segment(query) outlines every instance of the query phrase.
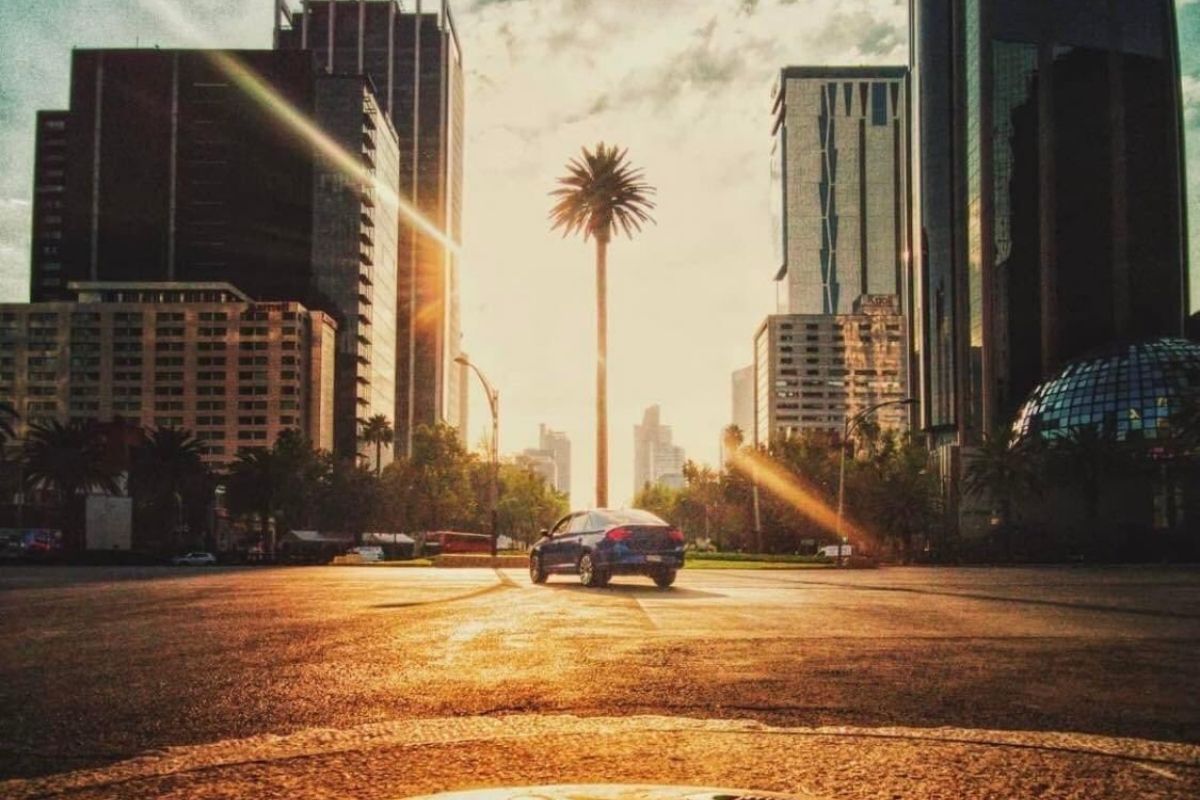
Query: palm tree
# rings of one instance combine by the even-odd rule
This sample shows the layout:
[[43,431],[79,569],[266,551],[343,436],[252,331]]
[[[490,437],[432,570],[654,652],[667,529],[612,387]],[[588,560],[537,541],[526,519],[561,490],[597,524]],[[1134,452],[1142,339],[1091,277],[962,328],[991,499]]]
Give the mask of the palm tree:
[[240,450],[229,470],[228,489],[228,502],[234,513],[256,513],[260,521],[262,539],[267,548],[268,557],[273,558],[275,551],[275,541],[271,528],[271,520],[279,511],[283,480],[280,459],[274,450],[254,448]]
[[27,488],[45,490],[55,494],[64,511],[65,528],[70,537],[69,546],[82,548],[82,504],[88,492],[98,490],[115,494],[119,492],[115,471],[106,458],[104,440],[96,424],[74,420],[65,425],[56,421],[32,425],[24,447],[25,468],[24,479]]
[[383,446],[391,447],[394,442],[395,433],[386,415],[378,414],[363,422],[362,437],[365,442],[375,445],[376,453],[375,476],[379,477],[381,473],[381,451]]
[[186,430],[171,428],[160,428],[148,433],[132,452],[129,491],[138,507],[150,514],[155,522],[150,526],[168,534],[167,542],[172,548],[178,545],[174,538],[185,519],[189,500],[194,501],[207,495],[207,469],[202,459],[203,443]]
[[999,526],[1004,537],[1006,554],[1011,560],[1013,540],[1014,510],[1019,500],[1039,491],[1039,454],[1035,446],[1018,441],[1014,432],[1009,428],[991,436],[986,436],[969,459],[963,482],[966,494],[987,496],[998,505]]
[[550,193],[558,199],[551,211],[552,230],[562,229],[564,236],[582,233],[585,242],[595,239],[598,330],[597,388],[597,470],[596,486],[597,506],[602,507],[608,505],[607,377],[607,248],[614,234],[624,232],[630,239],[647,222],[654,222],[649,213],[655,206],[649,197],[656,190],[644,181],[642,170],[632,167],[626,160],[627,151],[600,142],[593,151],[583,148],[580,158],[572,158],[567,165],[568,174],[557,181],[561,186]]

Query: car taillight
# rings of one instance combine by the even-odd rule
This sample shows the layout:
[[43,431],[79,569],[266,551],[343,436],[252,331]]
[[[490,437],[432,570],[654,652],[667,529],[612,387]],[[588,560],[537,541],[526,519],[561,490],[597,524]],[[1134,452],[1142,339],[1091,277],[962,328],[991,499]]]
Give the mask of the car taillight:
[[677,529],[672,528],[668,533],[669,538],[673,541],[677,543],[683,543],[685,539],[683,532]]
[[631,536],[631,532],[628,528],[618,527],[608,531],[605,538],[609,541],[620,542],[627,540]]

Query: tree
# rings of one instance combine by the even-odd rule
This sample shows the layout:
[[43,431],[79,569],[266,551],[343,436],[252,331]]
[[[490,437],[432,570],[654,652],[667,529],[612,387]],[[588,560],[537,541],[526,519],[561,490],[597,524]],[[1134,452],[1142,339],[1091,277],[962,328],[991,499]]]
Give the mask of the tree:
[[325,455],[328,467],[323,474],[319,490],[319,500],[317,516],[319,529],[323,531],[334,531],[353,534],[356,545],[361,544],[363,535],[379,517],[380,481],[369,469],[348,459],[337,460]]
[[462,446],[458,433],[453,427],[443,424],[432,426],[420,426],[414,433],[412,455],[403,466],[413,501],[410,506],[412,516],[409,521],[412,531],[437,531],[452,526],[469,524],[475,514],[475,502],[470,481],[469,468],[477,459]]
[[1114,436],[1099,426],[1090,425],[1073,429],[1067,435],[1055,437],[1050,443],[1048,453],[1051,465],[1065,483],[1073,484],[1078,488],[1084,507],[1085,535],[1095,537],[1101,528],[1099,513],[1102,491],[1108,479],[1123,470],[1129,463]]
[[24,449],[24,479],[27,488],[45,490],[55,495],[64,512],[64,530],[69,548],[84,549],[84,504],[87,493],[98,490],[115,494],[119,492],[116,473],[106,458],[104,439],[95,423],[74,421],[65,425],[56,421],[31,425]]
[[259,519],[262,542],[266,545],[268,557],[273,557],[275,552],[275,537],[270,523],[280,509],[282,492],[280,487],[282,480],[280,459],[272,449],[240,449],[229,471],[227,493],[229,508],[236,514],[256,514]]
[[968,494],[989,497],[996,505],[1007,558],[1012,559],[1015,521],[1014,510],[1021,499],[1037,492],[1040,463],[1035,445],[1018,441],[1012,429],[1005,429],[986,438],[970,457],[962,484]]
[[550,193],[558,199],[551,211],[552,230],[562,229],[564,236],[581,233],[585,242],[594,238],[596,250],[597,318],[597,454],[596,503],[600,508],[608,505],[607,369],[607,249],[613,235],[623,231],[631,239],[645,222],[654,222],[649,212],[655,207],[649,196],[656,190],[644,181],[642,170],[632,167],[626,160],[627,151],[600,143],[594,150],[582,149],[581,158],[572,158],[567,165],[567,175],[558,179],[559,187]]
[[159,428],[148,433],[132,450],[128,491],[134,501],[135,517],[139,523],[139,532],[151,532],[151,540],[169,549],[178,549],[177,535],[189,519],[189,512],[205,506],[209,490],[208,471],[202,459],[202,443],[188,431],[174,428]]
[[676,515],[681,490],[674,489],[659,483],[647,483],[635,496],[633,503],[634,507],[648,511],[668,521],[673,521]]
[[[500,533],[528,545],[535,541],[540,531],[549,527],[569,511],[566,497],[552,488],[542,476],[527,466],[516,464],[501,464],[500,469],[501,494],[498,509],[498,528]],[[476,487],[477,507],[484,512],[488,507],[488,494],[491,477],[491,466],[477,461],[472,467],[476,475],[473,482]],[[485,529],[484,519],[479,519],[480,527]]]
[[396,435],[386,415],[379,414],[370,418],[363,424],[362,437],[365,442],[375,445],[376,454],[375,463],[375,474],[378,478],[381,473],[381,452],[383,446],[392,447]]

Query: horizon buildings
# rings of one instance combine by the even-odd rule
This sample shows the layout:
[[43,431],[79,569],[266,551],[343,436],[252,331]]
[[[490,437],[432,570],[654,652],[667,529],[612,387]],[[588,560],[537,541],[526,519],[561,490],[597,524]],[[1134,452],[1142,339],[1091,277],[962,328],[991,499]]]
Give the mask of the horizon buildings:
[[683,448],[673,444],[672,428],[661,423],[661,408],[656,404],[645,409],[642,423],[634,426],[634,496],[647,487],[659,485],[671,488],[682,488],[684,484],[683,467],[686,460]]

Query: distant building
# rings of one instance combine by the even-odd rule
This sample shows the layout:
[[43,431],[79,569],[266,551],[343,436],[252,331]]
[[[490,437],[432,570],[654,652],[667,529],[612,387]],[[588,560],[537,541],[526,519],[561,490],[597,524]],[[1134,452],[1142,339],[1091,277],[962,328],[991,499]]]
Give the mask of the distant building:
[[908,70],[904,67],[784,67],[773,92],[772,202],[778,261],[777,281],[784,282],[787,300],[781,306],[791,314],[849,314],[860,295],[900,295],[906,292],[909,225],[908,200]]
[[[768,316],[755,336],[755,419],[751,441],[760,444],[808,431],[819,431],[841,435],[845,419],[876,404],[906,398],[904,321],[894,296],[860,298],[852,314],[804,314]],[[908,411],[903,405],[882,408],[874,418],[882,428],[907,429]]]
[[645,409],[642,424],[634,426],[634,494],[648,485],[663,485],[675,488],[683,487],[683,467],[686,460],[683,448],[673,445],[671,428],[660,422],[661,410],[657,404]]
[[185,428],[205,442],[204,460],[219,465],[231,463],[240,447],[270,447],[283,430],[300,429],[318,448],[333,448],[334,416],[336,324],[331,316],[293,302],[254,302],[228,283],[78,283],[65,287],[74,299],[27,304],[0,304],[0,401],[11,403],[18,413],[17,434],[22,437],[30,425],[50,421],[126,419],[146,428]]
[[[753,441],[754,419],[754,386],[755,368],[752,364],[733,372],[731,378],[731,412],[730,423],[738,428],[743,438],[743,442],[748,444]],[[730,454],[726,452],[726,437],[723,429],[720,442],[722,465],[726,462]]]
[[[79,50],[73,51],[70,111],[40,112],[37,123],[31,298],[35,302],[72,299],[71,282],[229,282],[257,301],[298,302],[333,315],[339,325],[335,451],[343,456],[364,455],[373,450],[359,441],[360,423],[375,415],[395,415],[397,235],[400,157],[398,138],[364,76],[319,75],[309,53],[242,50]],[[272,117],[261,93],[275,93],[366,169],[370,179],[348,175],[325,150]]]
[[570,440],[564,432],[551,430],[543,423],[539,428],[539,447],[525,450],[521,457],[540,474],[546,478],[548,484],[569,499],[571,487],[571,447]]

